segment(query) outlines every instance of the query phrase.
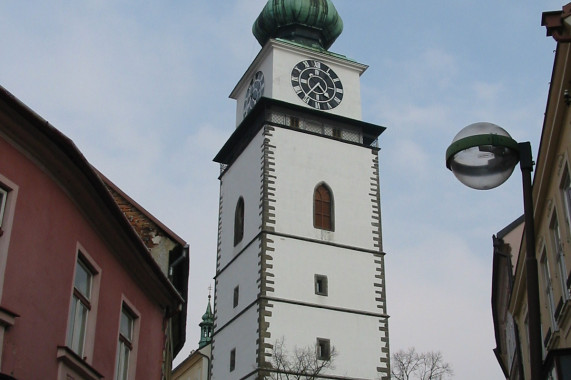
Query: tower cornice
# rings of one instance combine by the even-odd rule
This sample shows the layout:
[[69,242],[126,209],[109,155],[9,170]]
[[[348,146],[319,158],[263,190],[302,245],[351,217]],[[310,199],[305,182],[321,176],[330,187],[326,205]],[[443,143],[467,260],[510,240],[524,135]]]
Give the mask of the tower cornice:
[[[281,109],[293,111],[295,114],[318,118],[322,120],[349,125],[360,128],[367,137],[363,144],[357,144],[365,147],[374,148],[373,143],[383,132],[387,128],[374,124],[365,122],[334,114],[312,109],[305,107],[273,99],[262,97],[250,113],[238,126],[212,161],[229,166],[240,154],[256,134],[264,125],[268,123],[269,113],[274,109]],[[355,144],[350,142],[346,143]]]

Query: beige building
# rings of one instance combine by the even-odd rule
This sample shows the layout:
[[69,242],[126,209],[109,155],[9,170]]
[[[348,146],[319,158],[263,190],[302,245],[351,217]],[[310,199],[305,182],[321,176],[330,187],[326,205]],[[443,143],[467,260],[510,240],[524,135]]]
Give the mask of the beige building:
[[192,352],[183,362],[174,369],[172,376],[172,380],[209,380],[209,373],[211,349],[211,344]]
[[[556,40],[557,44],[538,156],[536,160],[533,188],[533,194],[536,240],[536,255],[538,264],[542,346],[543,350],[543,379],[571,380],[571,305],[569,288],[571,284],[570,272],[571,264],[571,126],[571,2],[558,11],[544,12],[541,24],[547,28],[547,34]],[[492,300],[497,346],[495,352],[507,379],[530,379],[528,322],[527,318],[528,312],[525,269],[525,256],[526,249],[523,229],[512,225],[509,234],[495,237],[495,249]],[[501,260],[506,253],[511,260]]]
[[208,305],[205,313],[202,317],[202,321],[199,325],[201,329],[201,338],[199,342],[199,348],[191,353],[188,357],[173,370],[171,380],[210,380],[210,368],[212,349],[212,338],[214,319],[211,306],[211,296],[209,295]]
[[493,238],[494,251],[493,256],[493,270],[492,281],[493,285],[492,302],[492,312],[495,329],[496,346],[494,352],[503,371],[508,379],[521,379],[522,367],[521,355],[518,330],[509,307],[514,281],[514,269],[517,265],[524,228],[524,220],[522,216],[499,232]]

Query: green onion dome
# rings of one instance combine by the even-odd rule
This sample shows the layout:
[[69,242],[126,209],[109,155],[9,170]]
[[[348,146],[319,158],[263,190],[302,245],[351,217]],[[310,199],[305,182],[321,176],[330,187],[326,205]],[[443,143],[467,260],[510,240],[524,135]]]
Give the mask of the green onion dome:
[[255,37],[262,46],[271,38],[279,38],[289,40],[310,47],[319,48],[327,50],[341,33],[343,29],[343,22],[334,6],[330,0],[269,0],[254,23],[252,30]]

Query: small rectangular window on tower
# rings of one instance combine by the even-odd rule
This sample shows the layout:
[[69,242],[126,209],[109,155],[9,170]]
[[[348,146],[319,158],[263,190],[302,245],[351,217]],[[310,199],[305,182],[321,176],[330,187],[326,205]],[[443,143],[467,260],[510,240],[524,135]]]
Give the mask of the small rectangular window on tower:
[[332,132],[332,136],[335,138],[341,139],[342,135],[342,132],[340,128],[333,128]]
[[233,306],[234,308],[238,306],[239,300],[239,286],[237,286],[234,288],[233,297]]
[[230,372],[234,371],[235,370],[236,358],[236,350],[235,348],[231,350],[230,355]]
[[316,274],[314,278],[315,278],[315,294],[323,296],[327,296],[328,294],[328,281],[327,276],[323,275]]
[[316,353],[317,359],[322,360],[329,360],[330,358],[331,353],[330,348],[330,341],[329,339],[317,338],[316,351]]
[[289,116],[289,125],[293,128],[298,128],[300,127],[300,123],[299,118],[293,116]]

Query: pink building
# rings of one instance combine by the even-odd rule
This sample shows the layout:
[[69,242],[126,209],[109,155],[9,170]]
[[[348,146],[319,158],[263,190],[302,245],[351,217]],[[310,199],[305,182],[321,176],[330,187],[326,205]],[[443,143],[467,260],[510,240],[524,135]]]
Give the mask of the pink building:
[[184,344],[188,271],[188,245],[107,180],[89,164],[72,142],[0,86],[0,379],[34,380],[39,379],[167,379],[170,375],[172,359]]

